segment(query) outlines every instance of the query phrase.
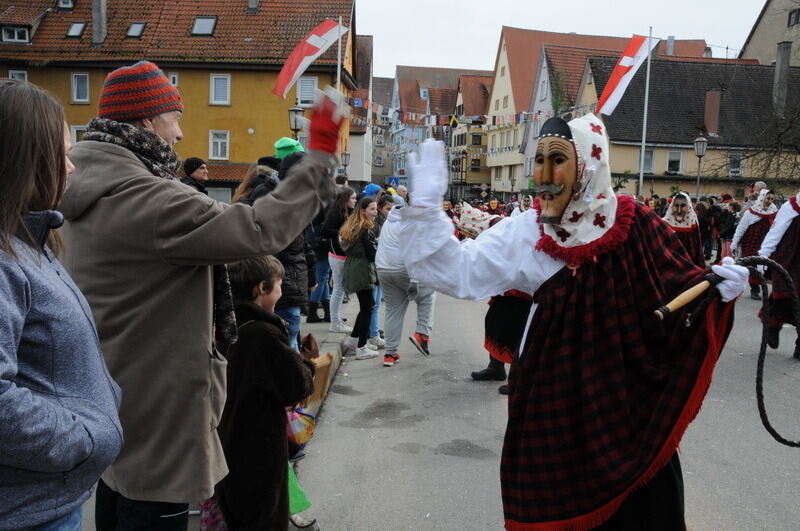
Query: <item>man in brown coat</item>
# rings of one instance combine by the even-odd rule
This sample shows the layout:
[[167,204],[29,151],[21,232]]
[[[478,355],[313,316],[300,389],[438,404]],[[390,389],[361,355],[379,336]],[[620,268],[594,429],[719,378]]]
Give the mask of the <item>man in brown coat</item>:
[[293,176],[252,206],[221,204],[180,183],[174,176],[180,162],[172,146],[183,137],[178,122],[184,108],[179,94],[155,64],[144,61],[115,71],[108,75],[99,99],[99,116],[90,122],[85,141],[76,144],[69,155],[78,169],[72,176],[61,206],[67,222],[63,230],[67,249],[65,264],[92,307],[105,359],[123,394],[120,416],[126,441],[118,460],[105,472],[98,487],[96,517],[98,529],[187,529],[188,503],[205,500],[228,471],[216,429],[226,398],[226,362],[214,343],[235,341],[236,330],[230,288],[224,264],[281,250],[297,237],[335,191],[327,170],[334,164],[340,120],[335,117],[335,105],[327,99],[313,110],[309,155],[294,169]]

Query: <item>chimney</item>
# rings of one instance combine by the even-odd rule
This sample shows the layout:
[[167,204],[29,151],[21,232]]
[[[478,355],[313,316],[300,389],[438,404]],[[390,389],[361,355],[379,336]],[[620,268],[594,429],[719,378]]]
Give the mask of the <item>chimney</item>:
[[712,52],[711,48],[708,46],[706,46],[702,54],[702,57],[705,58],[712,58],[713,55]]
[[783,118],[787,99],[790,58],[792,44],[791,40],[778,43],[775,67],[773,90],[773,106],[777,117]]
[[671,35],[667,38],[666,54],[664,55],[669,56],[673,56],[674,54],[675,42],[675,37]]
[[99,46],[103,44],[107,35],[107,0],[92,0],[92,42],[93,46]]
[[260,3],[260,0],[247,0],[247,8],[248,12],[253,12],[257,11]]
[[720,110],[721,94],[720,90],[711,90],[706,92],[705,97],[704,120],[706,132],[711,137],[717,137],[719,133],[719,114]]

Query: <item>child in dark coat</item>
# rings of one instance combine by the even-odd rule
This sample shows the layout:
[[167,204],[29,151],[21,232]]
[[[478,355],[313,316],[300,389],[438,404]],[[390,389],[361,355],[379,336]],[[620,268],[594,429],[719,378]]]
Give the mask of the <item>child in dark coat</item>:
[[217,486],[217,499],[229,530],[272,530],[287,529],[289,520],[286,414],[285,408],[293,405],[312,394],[314,365],[289,346],[287,327],[274,311],[276,301],[281,297],[281,286],[284,270],[279,261],[271,256],[245,260],[229,266],[232,291],[237,302],[236,317],[239,328],[239,340],[228,349],[228,385],[227,400],[218,430],[230,472]]

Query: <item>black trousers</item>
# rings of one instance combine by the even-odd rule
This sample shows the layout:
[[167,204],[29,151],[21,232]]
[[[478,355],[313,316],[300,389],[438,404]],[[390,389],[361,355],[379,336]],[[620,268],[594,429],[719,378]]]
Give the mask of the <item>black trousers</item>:
[[174,503],[131,500],[112,490],[100,479],[97,487],[95,509],[96,530],[101,531],[130,531],[134,530],[149,531],[186,531],[188,527],[188,521],[189,503]]
[[366,343],[369,337],[369,328],[371,316],[371,312],[374,305],[373,289],[360,290],[356,293],[359,303],[359,312],[355,321],[351,335],[358,338],[358,347],[363,347]]

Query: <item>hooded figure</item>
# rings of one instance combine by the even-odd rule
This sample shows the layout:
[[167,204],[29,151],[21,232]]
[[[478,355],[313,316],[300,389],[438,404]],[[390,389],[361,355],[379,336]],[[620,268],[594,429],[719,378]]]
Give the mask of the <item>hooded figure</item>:
[[[606,522],[609,529],[684,529],[683,489],[676,449],[687,426],[699,411],[716,361],[731,327],[733,305],[714,298],[703,316],[695,316],[689,329],[684,324],[693,305],[671,313],[661,322],[653,311],[704,278],[706,272],[692,263],[676,235],[656,213],[625,196],[615,197],[611,185],[606,128],[595,115],[586,115],[568,123],[556,118],[544,123],[536,152],[534,174],[538,203],[535,208],[499,223],[476,239],[459,243],[450,236],[451,228],[439,205],[448,182],[443,144],[427,140],[410,162],[414,207],[402,210],[406,265],[411,276],[451,296],[478,300],[513,289],[534,295],[523,337],[510,369],[508,421],[501,463],[501,488],[507,529],[591,529]],[[745,287],[747,269],[727,263],[713,268],[725,280],[715,286],[726,302],[735,299]]]
[[[751,207],[746,210],[738,224],[730,247],[735,250],[740,246],[739,256],[743,257],[757,255],[760,248],[776,217],[777,209],[773,202],[773,193],[766,189],[761,189],[758,197]],[[761,300],[759,280],[752,274],[749,281],[751,290],[751,299]]]
[[[775,217],[773,224],[763,241],[757,255],[773,259],[786,269],[792,278],[795,288],[795,292],[800,296],[800,192],[783,204]],[[772,348],[779,348],[779,333],[783,324],[789,324],[796,327],[800,326],[794,319],[791,303],[792,292],[781,275],[772,275],[772,291],[769,296],[768,344]],[[800,361],[800,336],[795,343],[794,357]],[[759,315],[763,322],[764,318],[763,310]]]
[[678,192],[673,198],[671,203],[663,219],[676,233],[692,261],[699,267],[705,267],[705,260],[700,236],[698,218],[692,206],[689,196],[684,192]]

